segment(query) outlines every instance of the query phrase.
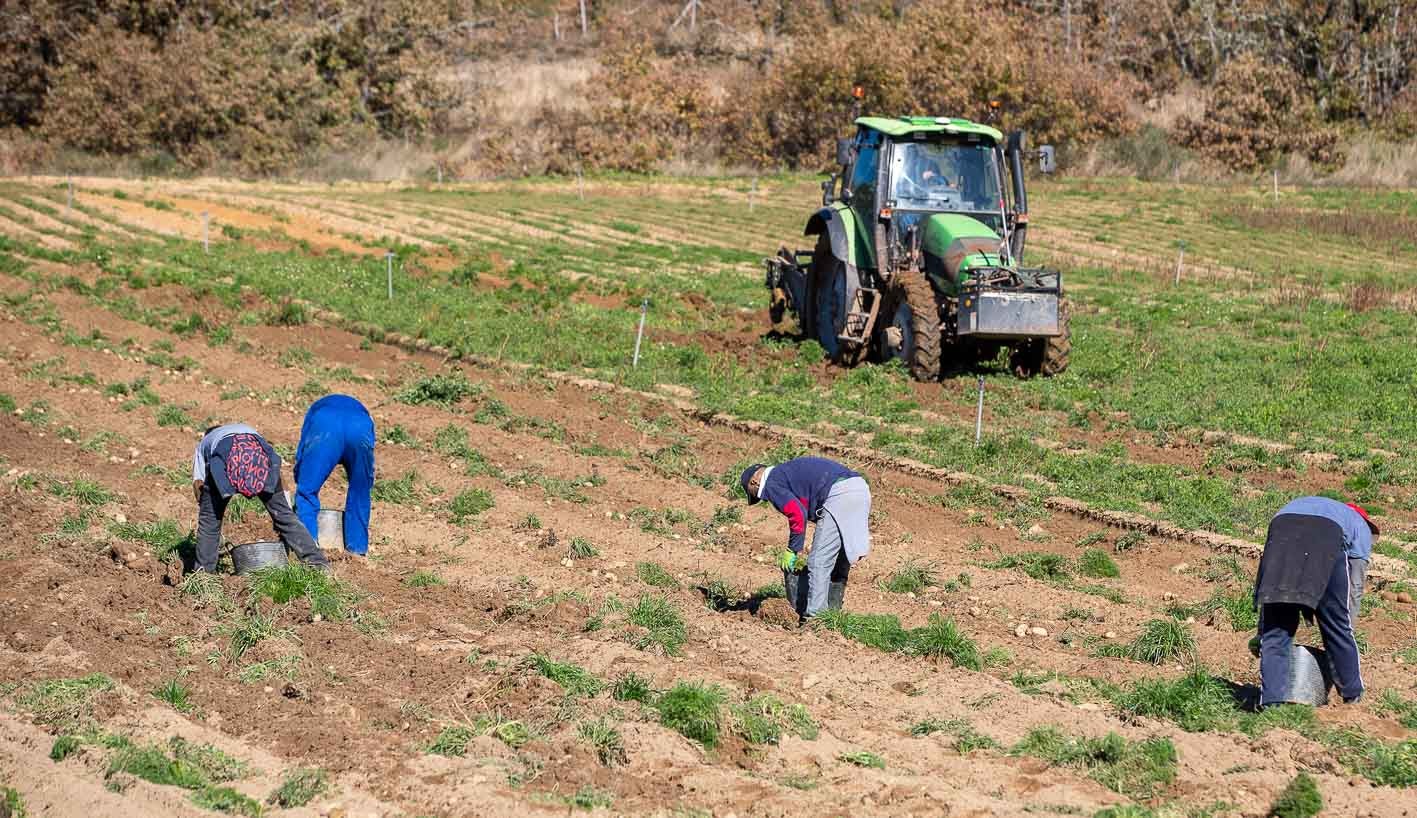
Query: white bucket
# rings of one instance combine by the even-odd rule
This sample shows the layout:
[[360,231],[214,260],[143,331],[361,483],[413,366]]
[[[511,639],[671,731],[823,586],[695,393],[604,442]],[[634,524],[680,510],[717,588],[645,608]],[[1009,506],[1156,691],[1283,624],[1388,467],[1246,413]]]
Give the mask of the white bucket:
[[317,515],[317,543],[322,549],[331,550],[344,550],[345,544],[343,529],[343,523],[344,511],[339,509],[322,508]]

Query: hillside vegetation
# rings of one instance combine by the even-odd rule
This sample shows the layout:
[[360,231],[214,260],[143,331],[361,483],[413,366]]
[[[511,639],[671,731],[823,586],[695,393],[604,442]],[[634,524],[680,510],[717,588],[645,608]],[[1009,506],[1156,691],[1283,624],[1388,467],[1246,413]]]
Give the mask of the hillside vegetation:
[[[1194,161],[1249,172],[1293,156],[1322,169],[1337,168],[1354,138],[1402,140],[1417,134],[1417,94],[1410,86],[1417,60],[1417,23],[1398,0],[1352,3],[1026,0],[985,5],[954,0],[713,0],[589,0],[583,23],[578,3],[435,0],[257,3],[250,0],[104,0],[76,10],[57,0],[34,0],[2,16],[0,66],[8,91],[0,100],[0,154],[12,170],[79,163],[83,157],[126,157],[149,173],[215,169],[261,174],[287,171],[383,141],[418,145],[428,167],[460,176],[721,165],[820,170],[854,105],[850,89],[860,84],[872,111],[945,113],[982,117],[997,99],[1002,123],[1066,147],[1063,160],[1077,163],[1095,145],[1146,176],[1173,171],[1177,145]],[[545,75],[555,87],[529,100],[520,80]]]

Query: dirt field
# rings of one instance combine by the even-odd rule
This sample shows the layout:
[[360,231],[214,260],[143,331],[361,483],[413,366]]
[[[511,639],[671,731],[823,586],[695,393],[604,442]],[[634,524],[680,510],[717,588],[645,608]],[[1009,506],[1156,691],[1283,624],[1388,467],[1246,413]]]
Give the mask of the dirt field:
[[[355,334],[321,319],[293,326],[233,321],[234,311],[268,316],[281,305],[249,291],[240,304],[163,280],[155,266],[144,288],[115,282],[99,265],[59,254],[0,271],[0,391],[15,403],[0,419],[0,684],[0,787],[14,788],[33,816],[205,815],[186,790],[115,770],[111,735],[162,746],[174,736],[218,749],[248,766],[229,786],[261,803],[298,767],[325,770],[330,785],[302,807],[264,806],[267,813],[332,816],[562,814],[582,808],[611,814],[744,816],[1088,814],[1133,801],[1164,815],[1261,815],[1299,771],[1315,777],[1330,815],[1405,816],[1417,812],[1417,795],[1392,783],[1417,763],[1412,734],[1376,694],[1411,690],[1412,605],[1392,593],[1364,614],[1365,680],[1372,694],[1360,705],[1318,708],[1308,728],[1186,730],[1174,719],[1128,713],[1120,691],[1144,678],[1178,679],[1196,661],[1247,702],[1258,676],[1247,641],[1218,608],[1191,615],[1195,653],[1154,664],[1105,655],[1175,607],[1202,603],[1254,563],[1180,538],[1138,537],[1090,518],[958,491],[883,458],[852,460],[872,484],[874,549],[851,573],[847,609],[896,616],[907,630],[946,616],[979,646],[980,668],[874,647],[824,627],[797,628],[772,593],[786,523],[764,505],[746,509],[728,490],[740,464],[784,452],[777,434],[740,432],[686,410],[674,391],[655,393],[513,365],[476,365]],[[305,406],[327,390],[356,395],[376,417],[380,484],[405,481],[375,501],[370,559],[337,558],[333,574],[361,592],[362,621],[318,617],[307,600],[267,606],[269,633],[238,657],[230,649],[232,612],[183,591],[176,562],[160,563],[133,530],[170,519],[184,533],[196,518],[186,469],[205,421],[248,421],[287,454],[294,446]],[[94,207],[65,223],[123,232],[202,238],[190,211],[203,201],[227,223],[280,230],[313,253],[368,250],[350,237],[369,215],[352,206],[311,213],[312,191],[243,191],[236,185],[193,183],[165,191],[184,206],[170,212],[104,193],[137,184],[83,179],[80,201]],[[1048,726],[1067,736],[1171,741],[1171,775],[1141,785],[1104,751],[1077,760],[1029,749]],[[724,696],[716,742],[695,741],[668,726],[661,706],[617,696],[632,672],[658,691],[703,681]],[[1137,461],[1200,470],[1219,439],[1197,432],[1164,446],[1133,432],[1060,430],[1050,442],[1063,449],[1120,445]],[[744,728],[743,704],[763,693],[805,709],[816,729],[765,741]],[[1121,568],[1119,578],[1058,577],[1027,570],[1031,554],[1058,554],[1074,565],[1087,547],[1105,549]],[[655,644],[622,610],[662,596],[684,621],[683,645]],[[1343,478],[1341,457],[1298,471],[1270,470],[1255,479],[1268,491],[1312,491]],[[397,400],[433,373],[464,376],[471,389],[446,405]],[[59,705],[37,694],[44,682],[105,674],[113,686]],[[751,314],[729,313],[709,344],[733,349],[762,330]],[[227,342],[144,318],[163,310],[232,328]],[[930,566],[936,582],[910,594],[883,587],[908,559]],[[236,543],[271,536],[258,507],[225,528]],[[1386,767],[1335,739],[1350,730],[1392,753]],[[412,216],[382,226],[412,243],[435,227]],[[579,666],[595,680],[576,689],[545,662]],[[77,753],[51,760],[57,735],[86,736]],[[35,227],[0,221],[0,233],[28,242]],[[961,389],[949,384],[913,387],[931,402]],[[245,579],[225,577],[225,598],[245,601]],[[172,682],[187,690],[183,708],[155,692]],[[463,496],[491,497],[486,511],[458,512]],[[828,387],[842,374],[821,367],[812,376]],[[339,478],[325,488],[326,503],[339,505]],[[650,235],[668,240],[679,227],[659,224]],[[62,250],[59,227],[39,243]],[[1392,521],[1405,527],[1412,513],[1392,508]]]

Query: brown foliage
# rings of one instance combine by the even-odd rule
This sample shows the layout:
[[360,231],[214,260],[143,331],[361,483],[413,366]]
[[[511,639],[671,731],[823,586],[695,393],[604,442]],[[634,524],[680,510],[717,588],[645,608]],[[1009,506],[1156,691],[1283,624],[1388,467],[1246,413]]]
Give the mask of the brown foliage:
[[834,138],[842,133],[853,108],[852,86],[865,88],[866,112],[884,115],[915,114],[983,117],[989,99],[1001,101],[1005,127],[1028,129],[1035,142],[1086,142],[1131,131],[1135,125],[1125,105],[1130,87],[1124,77],[1105,77],[1084,59],[1066,63],[1032,37],[1022,18],[960,0],[929,0],[910,7],[900,18],[882,17],[864,18],[798,45],[787,57],[773,66],[767,76],[734,96],[744,101],[731,128],[731,150],[741,158],[760,163],[785,163],[803,167],[824,167],[828,163]]
[[1207,94],[1205,114],[1201,119],[1182,118],[1177,126],[1181,141],[1205,155],[1234,169],[1251,170],[1271,164],[1284,154],[1295,152],[1318,164],[1331,166],[1340,161],[1337,130],[1323,122],[1313,99],[1297,74],[1282,64],[1267,63],[1249,55],[1225,64]]

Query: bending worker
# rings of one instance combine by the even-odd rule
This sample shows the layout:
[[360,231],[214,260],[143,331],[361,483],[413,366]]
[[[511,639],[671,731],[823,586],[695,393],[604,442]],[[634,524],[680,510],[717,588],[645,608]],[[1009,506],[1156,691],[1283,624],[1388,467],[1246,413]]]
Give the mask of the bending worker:
[[841,608],[850,566],[866,556],[870,548],[869,518],[871,498],[867,483],[859,474],[832,460],[816,457],[801,457],[774,466],[752,465],[742,473],[740,481],[750,505],[766,499],[789,520],[788,546],[794,565],[783,564],[784,571],[793,571],[804,547],[807,520],[812,520],[816,526],[812,545],[806,557],[808,584],[805,616],[812,616],[825,608]]
[[365,556],[368,549],[371,492],[374,480],[375,428],[369,412],[357,399],[346,395],[332,394],[319,399],[306,411],[296,455],[295,474],[299,518],[311,535],[318,537],[319,492],[337,464],[344,467],[348,481],[343,520],[344,545],[347,552]]
[[1292,643],[1301,615],[1317,621],[1337,689],[1345,703],[1358,702],[1364,690],[1353,626],[1361,599],[1374,537],[1379,532],[1362,507],[1316,495],[1291,500],[1271,521],[1256,580],[1255,600],[1259,608],[1261,706],[1288,700]]
[[307,564],[322,568],[328,567],[328,562],[309,533],[290,508],[281,485],[280,459],[268,442],[253,428],[243,423],[209,427],[195,449],[192,474],[194,491],[198,504],[196,571],[216,572],[224,513],[233,496],[258,497],[263,502],[281,542]]

